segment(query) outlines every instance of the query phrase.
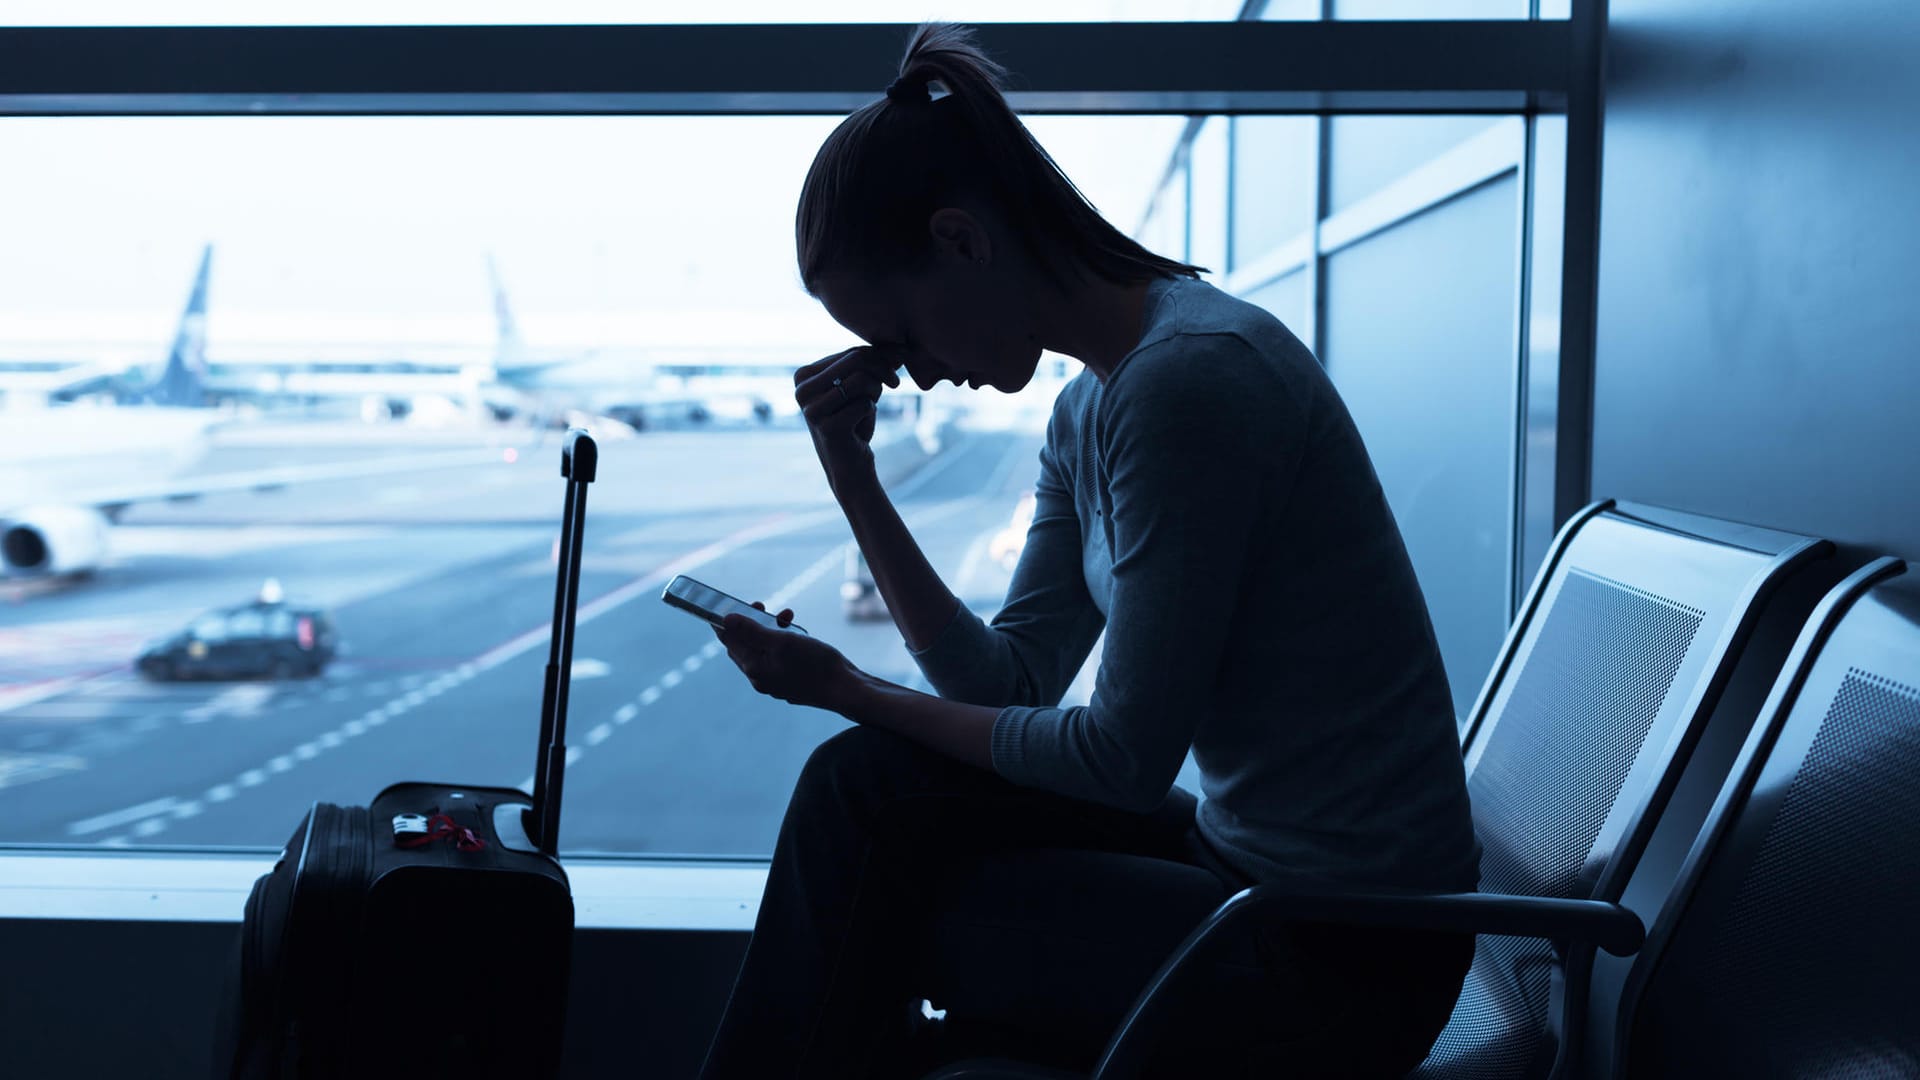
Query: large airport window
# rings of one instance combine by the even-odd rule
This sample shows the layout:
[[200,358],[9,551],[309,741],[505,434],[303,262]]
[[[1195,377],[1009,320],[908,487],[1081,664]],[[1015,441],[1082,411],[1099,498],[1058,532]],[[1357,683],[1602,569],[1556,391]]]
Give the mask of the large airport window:
[[1465,717],[1504,635],[1511,542],[1510,498],[1513,433],[1517,180],[1511,173],[1430,208],[1335,253],[1325,260],[1323,360],[1364,438],[1421,582],[1451,681],[1458,715]]
[[1329,213],[1338,212],[1403,180],[1408,174],[1507,121],[1507,118],[1476,116],[1350,116],[1333,118],[1328,124],[1327,173]]
[[1240,116],[1231,120],[1231,239],[1228,263],[1234,271],[1253,263],[1311,230],[1316,212],[1319,173],[1317,132],[1321,121],[1313,117],[1271,116]]
[[1243,0],[973,0],[936,11],[919,0],[821,0],[801,6],[782,0],[724,0],[696,5],[636,4],[626,0],[548,0],[536,5],[517,0],[295,0],[268,5],[242,0],[11,0],[0,13],[0,26],[49,25],[181,26],[667,24],[872,23],[916,23],[933,15],[965,22],[1029,22],[1230,20],[1239,16]]
[[[797,284],[792,251],[794,195],[831,118],[426,117],[151,117],[0,120],[11,168],[1,175],[0,496],[15,572],[0,580],[0,843],[273,849],[314,798],[362,804],[387,782],[412,778],[517,786],[530,782],[560,504],[558,429],[583,422],[601,439],[604,463],[590,499],[572,699],[564,851],[764,857],[797,772],[811,748],[843,722],[756,696],[703,625],[656,600],[665,577],[684,571],[740,596],[794,607],[801,622],[878,676],[923,686],[850,547],[791,401],[792,368],[854,343]],[[1026,393],[942,390],[889,395],[875,450],[903,515],[961,599],[986,613],[1002,601],[1049,402],[1076,365],[1049,360]],[[1092,200],[1125,229],[1138,223],[1186,125],[1182,117],[1037,118],[1030,126]]]
[[1529,17],[1529,0],[1333,0],[1331,17],[1344,20],[1467,19],[1525,19]]
[[1229,215],[1229,118],[1212,117],[1204,120],[1189,146],[1189,261],[1212,272],[1216,280],[1227,270]]

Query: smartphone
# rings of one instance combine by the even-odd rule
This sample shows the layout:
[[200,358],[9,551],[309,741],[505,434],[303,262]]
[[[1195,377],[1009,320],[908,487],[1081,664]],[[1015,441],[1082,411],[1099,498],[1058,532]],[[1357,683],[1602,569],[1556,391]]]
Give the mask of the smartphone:
[[796,624],[780,627],[774,615],[757,609],[733,596],[681,574],[672,579],[664,589],[661,598],[663,602],[699,617],[716,628],[720,627],[725,616],[729,614],[740,614],[769,628],[788,630],[805,634],[805,630]]

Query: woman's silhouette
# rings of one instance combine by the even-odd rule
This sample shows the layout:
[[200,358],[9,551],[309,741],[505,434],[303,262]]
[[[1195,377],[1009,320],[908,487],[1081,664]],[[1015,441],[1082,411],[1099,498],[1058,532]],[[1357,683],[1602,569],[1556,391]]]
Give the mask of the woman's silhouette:
[[[1478,861],[1449,691],[1423,598],[1363,445],[1341,400],[1310,352],[1275,318],[1196,279],[1199,269],[1149,252],[1101,219],[1007,107],[996,67],[959,27],[919,28],[885,97],[849,115],[820,148],[800,195],[796,232],[801,280],[841,325],[867,343],[799,369],[795,388],[820,461],[895,622],[938,698],[867,676],[826,643],[729,618],[722,635],[730,656],[763,694],[840,713],[856,725],[820,745],[801,774],[780,832],[750,948],[705,1066],[705,1077],[914,1075],[942,1054],[1003,1052],[1087,1069],[1136,992],[1174,945],[1226,894],[1250,882],[1285,879],[1382,888],[1473,889]],[[1168,1075],[1221,1076],[1282,1067],[1302,1076],[1396,1075],[1417,1063],[1446,1020],[1472,953],[1470,937],[1287,926],[1262,935],[1167,1047]],[[1078,358],[1087,369],[1062,391],[1049,423],[1031,528],[1003,607],[988,625],[959,603],[925,558],[878,482],[869,445],[879,399],[903,367],[923,389],[944,381],[1013,393],[1029,382],[1044,348]],[[1105,641],[1090,705],[1056,707],[1103,630]],[[907,1036],[922,997],[950,1008],[942,1037]],[[1189,750],[1201,769],[1201,800],[1173,785]]]

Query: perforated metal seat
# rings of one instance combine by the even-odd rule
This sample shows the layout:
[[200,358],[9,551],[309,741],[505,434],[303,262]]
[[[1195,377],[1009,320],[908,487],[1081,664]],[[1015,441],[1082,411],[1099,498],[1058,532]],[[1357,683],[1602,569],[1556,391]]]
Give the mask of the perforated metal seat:
[[1441,897],[1291,894],[1264,885],[1233,896],[1175,952],[1141,997],[1107,1048],[1094,1080],[1138,1077],[1155,1033],[1183,984],[1249,919],[1296,919],[1467,931],[1481,936],[1453,1018],[1415,1076],[1437,1080],[1521,1080],[1558,1071],[1572,1043],[1594,945],[1627,955],[1640,945],[1640,921],[1618,904],[1626,879],[1728,679],[1764,602],[1798,567],[1832,552],[1827,542],[1642,505],[1605,502],[1590,506],[1561,529],[1464,727],[1463,744],[1476,825],[1483,847],[1481,893]]
[[1854,1080],[1920,1076],[1920,998],[1912,984],[1920,963],[1920,935],[1912,925],[1920,892],[1920,585],[1898,560],[1882,558],[1835,587],[1808,622],[1706,821],[1630,975],[1621,1005],[1624,1047],[1613,1058],[1635,1077],[1830,1077]]

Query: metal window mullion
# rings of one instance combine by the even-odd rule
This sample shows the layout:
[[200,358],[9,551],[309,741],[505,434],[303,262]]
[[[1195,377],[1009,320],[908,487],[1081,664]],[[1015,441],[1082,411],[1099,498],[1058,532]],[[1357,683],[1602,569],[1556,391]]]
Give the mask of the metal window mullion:
[[1512,441],[1509,466],[1509,506],[1506,587],[1506,615],[1509,621],[1516,615],[1525,586],[1519,579],[1524,565],[1525,513],[1530,366],[1530,327],[1532,302],[1533,226],[1537,179],[1535,164],[1537,119],[1526,117],[1520,154],[1515,301],[1515,334],[1511,399]]
[[[761,25],[688,26],[0,28],[0,114],[252,114],[523,113],[840,114],[876,99],[889,78],[911,27],[904,25]],[[1518,20],[1351,23],[1230,21],[1211,23],[985,23],[978,28],[982,44],[1019,76],[1009,94],[1017,108],[1030,113],[1396,112],[1523,112],[1552,105],[1568,91],[1567,22]]]
[[1556,422],[1553,523],[1556,531],[1590,500],[1596,335],[1602,120],[1602,78],[1607,11],[1606,0],[1573,0],[1567,111],[1567,151],[1558,391]]

